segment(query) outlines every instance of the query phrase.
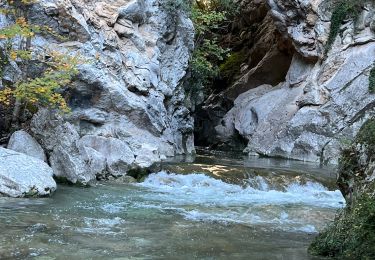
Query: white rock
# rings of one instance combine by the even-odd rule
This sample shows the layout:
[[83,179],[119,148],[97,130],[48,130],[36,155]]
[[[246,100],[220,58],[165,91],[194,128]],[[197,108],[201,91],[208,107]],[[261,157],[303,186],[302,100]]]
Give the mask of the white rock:
[[10,139],[7,147],[8,149],[16,151],[36,158],[46,162],[47,161],[46,156],[43,149],[40,145],[31,135],[26,132],[22,130],[13,133]]
[[0,147],[0,194],[7,196],[14,197],[37,196],[50,196],[56,189],[56,184],[53,178],[53,171],[45,162],[30,156]]

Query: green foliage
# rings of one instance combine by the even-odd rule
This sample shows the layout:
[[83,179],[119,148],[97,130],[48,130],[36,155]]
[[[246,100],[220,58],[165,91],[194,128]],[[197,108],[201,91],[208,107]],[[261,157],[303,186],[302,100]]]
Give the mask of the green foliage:
[[364,144],[371,148],[371,147],[375,147],[375,119],[370,119],[363,124],[358,133],[356,139],[356,143]]
[[334,42],[340,31],[340,27],[343,21],[348,18],[352,18],[352,19],[356,20],[360,12],[361,8],[361,7],[365,1],[366,0],[338,0],[334,5],[334,9],[332,14],[331,21],[330,32],[326,47],[326,52],[328,52],[331,48]]
[[[65,100],[61,93],[63,88],[68,85],[74,76],[78,73],[77,66],[81,62],[79,58],[55,52],[50,52],[46,53],[40,57],[33,57],[31,42],[36,33],[40,33],[42,29],[51,32],[51,29],[27,23],[27,8],[37,1],[33,0],[26,0],[16,1],[8,0],[8,5],[12,6],[2,12],[15,17],[15,23],[0,29],[0,41],[5,41],[3,52],[1,56],[1,65],[5,66],[10,61],[14,61],[24,70],[21,79],[12,86],[6,88],[0,91],[0,102],[8,106],[15,104],[15,109],[19,111],[19,106],[28,107],[31,105],[35,107],[41,107],[57,108],[64,112],[70,111]],[[32,77],[26,73],[28,62],[33,59],[37,62],[43,64],[46,69],[39,75]],[[13,41],[16,37],[20,43],[13,47]],[[47,60],[43,57],[49,57]]]
[[226,12],[222,11],[220,12],[208,9],[200,9],[199,7],[195,6],[193,6],[191,14],[191,18],[194,24],[196,33],[198,38],[201,36],[211,32],[213,29],[217,29],[218,28],[220,23],[224,21],[226,18]]
[[39,106],[53,108],[57,108],[64,112],[69,112],[66,102],[61,93],[62,88],[70,83],[72,78],[79,72],[76,67],[80,62],[79,57],[72,57],[58,53],[50,53],[51,61],[47,61],[44,63],[48,65],[49,69],[45,70],[42,76],[31,79],[28,79],[17,83],[16,87],[12,94],[15,98],[24,102]]
[[237,11],[236,6],[232,0],[213,0],[209,1],[195,0],[164,0],[162,7],[170,13],[176,14],[181,10],[188,14],[193,22],[195,29],[195,50],[190,61],[189,79],[186,83],[191,96],[197,94],[203,90],[208,90],[214,78],[219,75],[219,65],[227,56],[230,50],[222,48],[219,44],[217,39],[219,35],[218,32],[223,25],[227,20],[228,15],[234,15]]
[[181,10],[187,13],[189,13],[191,8],[190,5],[190,1],[188,0],[165,0],[162,2],[162,6],[168,13],[172,14],[176,14]]
[[191,63],[191,69],[194,76],[197,79],[203,84],[208,83],[214,77],[218,76],[219,70],[218,66],[211,61],[215,60],[218,61],[222,61],[228,51],[222,48],[217,44],[216,40],[210,40],[204,39],[201,45],[195,51]]
[[375,63],[373,67],[370,71],[369,82],[369,91],[371,94],[375,94]]
[[195,49],[190,64],[190,78],[188,83],[191,92],[197,93],[203,89],[207,91],[213,79],[219,75],[219,68],[218,64],[224,60],[224,59],[230,51],[219,46],[215,31],[226,18],[226,13],[213,10],[209,8],[197,5],[193,5],[191,13],[191,18],[194,24],[196,32],[195,43]]
[[241,66],[247,59],[248,58],[245,51],[238,51],[240,52],[235,52],[230,55],[225,61],[225,62],[220,65],[220,76],[228,82],[230,82],[233,80],[233,76],[237,74],[240,70]]
[[373,195],[369,194],[365,194],[358,198],[353,207],[348,207],[339,214],[331,225],[314,240],[309,249],[309,252],[314,255],[329,256],[344,259],[375,259],[375,199]]
[[239,4],[237,4],[232,0],[212,0],[211,3],[211,8],[216,10],[217,11],[225,11],[229,17],[237,14],[239,13]]
[[[375,154],[375,119],[369,119],[360,129],[354,142],[348,147],[342,151],[339,163],[338,176],[337,182],[341,190],[346,197],[347,205],[337,216],[333,223],[330,225],[314,240],[309,249],[310,253],[315,255],[328,256],[343,259],[375,259],[375,193],[375,181],[370,182],[366,181],[366,176],[365,171],[368,167],[362,158],[361,154],[365,152],[367,159],[371,161]],[[364,151],[363,146],[366,148]]]

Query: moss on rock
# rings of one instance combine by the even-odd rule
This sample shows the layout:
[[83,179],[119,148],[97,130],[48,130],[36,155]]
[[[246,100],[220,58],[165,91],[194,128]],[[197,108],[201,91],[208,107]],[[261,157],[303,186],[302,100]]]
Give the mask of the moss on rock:
[[147,176],[151,174],[151,170],[147,168],[136,168],[128,170],[127,175],[132,177],[138,181],[138,182],[142,182]]
[[352,145],[342,151],[341,157],[339,161],[338,178],[337,183],[347,202],[347,206],[337,216],[333,223],[326,228],[313,242],[309,248],[309,252],[314,255],[328,256],[340,259],[375,259],[375,182],[372,178],[368,178],[373,174],[375,167],[375,119],[370,119],[362,126],[355,139]]
[[364,123],[356,137],[356,143],[365,145],[372,150],[375,148],[375,119],[371,119]]
[[220,68],[220,76],[228,82],[230,83],[233,79],[234,77],[240,73],[241,67],[241,66],[248,58],[245,50],[240,50],[242,51],[232,53],[225,61],[224,63],[220,65],[219,70]]
[[334,1],[334,7],[331,19],[330,33],[329,36],[326,46],[326,53],[330,50],[334,42],[340,31],[341,24],[342,24],[345,19],[350,18],[356,20],[360,12],[361,8],[363,5],[367,0],[337,0],[339,1]]
[[373,67],[370,71],[369,80],[369,91],[371,94],[375,94],[375,63]]
[[375,259],[375,199],[373,195],[363,194],[352,207],[348,207],[342,211],[331,225],[314,240],[309,249],[309,252],[314,255],[334,257],[341,259]]

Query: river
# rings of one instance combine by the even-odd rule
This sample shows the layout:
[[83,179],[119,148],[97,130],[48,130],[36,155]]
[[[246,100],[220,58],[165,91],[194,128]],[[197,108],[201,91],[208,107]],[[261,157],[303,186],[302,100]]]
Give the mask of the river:
[[290,260],[315,259],[307,254],[307,247],[316,234],[333,219],[337,211],[344,206],[344,200],[334,184],[334,170],[330,168],[322,168],[317,165],[285,160],[249,158],[227,153],[210,153],[202,151],[196,158],[184,160],[165,162],[161,171],[150,175],[141,183],[120,184],[111,182],[102,182],[90,188],[59,185],[57,192],[51,198],[35,199],[22,199],[0,198],[0,259],[255,259],[285,259]]

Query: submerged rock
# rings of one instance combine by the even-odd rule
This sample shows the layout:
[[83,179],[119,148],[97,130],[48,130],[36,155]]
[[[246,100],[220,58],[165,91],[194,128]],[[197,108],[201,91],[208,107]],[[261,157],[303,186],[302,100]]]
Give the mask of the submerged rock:
[[27,197],[50,196],[56,189],[56,183],[53,178],[53,171],[45,162],[30,156],[0,147],[0,194],[3,195],[13,197]]

